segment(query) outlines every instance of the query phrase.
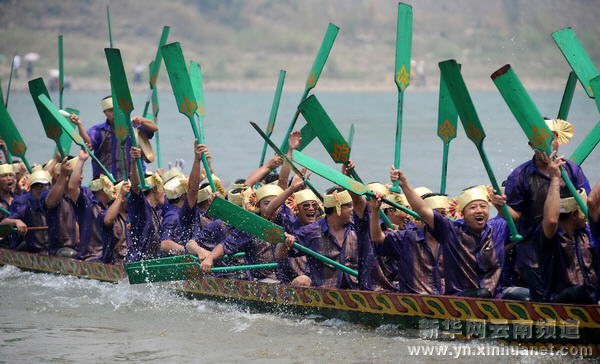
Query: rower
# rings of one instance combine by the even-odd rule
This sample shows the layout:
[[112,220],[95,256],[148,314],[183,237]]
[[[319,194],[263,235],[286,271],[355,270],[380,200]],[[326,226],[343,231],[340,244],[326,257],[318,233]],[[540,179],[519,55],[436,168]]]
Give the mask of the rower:
[[[523,236],[523,240],[516,244],[516,267],[531,292],[531,300],[536,301],[543,301],[547,295],[543,290],[544,284],[542,280],[538,257],[536,244],[532,235],[537,227],[541,224],[545,202],[551,180],[549,176],[550,170],[550,159],[546,153],[534,148],[534,157],[518,167],[507,177],[506,190],[507,205],[513,219],[518,225],[519,233]],[[557,156],[559,146],[568,143],[573,135],[573,126],[566,121],[559,119],[546,119],[546,123],[553,133],[552,149]],[[588,194],[590,190],[589,183],[580,166],[571,161],[567,160],[563,167],[576,189],[584,189]],[[562,181],[561,188],[563,195],[568,190]]]
[[445,294],[487,298],[492,297],[495,293],[501,272],[501,260],[504,254],[503,244],[506,232],[501,226],[507,223],[503,220],[488,221],[489,213],[489,197],[488,190],[483,185],[465,189],[458,198],[458,209],[462,212],[464,219],[452,221],[444,217],[425,203],[422,198],[415,193],[404,174],[399,170],[393,169],[392,173],[399,182],[410,204],[421,217],[430,230],[433,237],[440,243],[444,260]]
[[168,208],[161,221],[159,234],[160,236],[160,250],[163,255],[180,255],[185,253],[184,240],[185,230],[190,228],[182,224],[181,216],[183,207],[185,203],[186,194],[188,190],[188,180],[183,176],[176,176],[165,183],[164,187],[165,195],[168,200]]
[[115,186],[116,196],[109,208],[100,212],[98,218],[97,222],[100,226],[103,245],[103,253],[101,261],[108,264],[121,264],[125,261],[128,252],[128,248],[131,244],[130,225],[128,224],[127,199],[131,189],[131,185],[129,181],[122,181]]
[[[71,121],[77,125],[80,134],[86,143],[102,163],[110,172],[116,180],[121,180],[124,178],[122,168],[123,163],[122,158],[129,155],[131,146],[131,142],[128,138],[125,147],[125,152],[121,154],[121,146],[115,135],[114,114],[112,96],[107,96],[101,100],[102,110],[106,118],[106,122],[97,124],[93,126],[85,132],[79,119],[71,117]],[[158,128],[156,124],[150,120],[139,116],[135,116],[131,118],[132,125],[138,130],[137,134],[141,140],[139,145],[148,144],[147,140],[151,139]],[[103,173],[99,165],[92,160],[93,176],[96,177]],[[144,154],[145,158],[150,158]]]
[[41,199],[41,194],[49,188],[51,184],[51,175],[40,166],[29,175],[28,182],[30,190],[15,198],[9,209],[11,213],[8,217],[1,221],[0,224],[5,225],[11,225],[17,229],[18,236],[13,236],[13,240],[11,243],[11,249],[42,254],[46,255],[48,250],[48,233],[46,229],[28,231],[28,227],[40,227],[47,226],[47,219]]
[[[8,210],[15,196],[15,192],[16,180],[14,170],[12,164],[0,164],[0,207],[6,210]],[[4,212],[0,211],[0,221],[8,216]]]
[[[542,223],[533,234],[539,249],[540,269],[547,299],[552,302],[586,304],[596,303],[597,275],[593,265],[597,263],[597,257],[595,253],[585,215],[580,209],[574,198],[568,194],[560,195],[561,175],[560,167],[565,165],[566,161],[561,158],[555,158],[556,152],[552,152],[546,167],[550,178],[550,183],[544,205]],[[598,208],[596,204],[592,223],[596,232],[600,223],[598,217]],[[583,200],[587,200],[587,193],[582,189],[578,192]]]
[[131,225],[130,231],[131,235],[131,244],[128,248],[128,254],[127,261],[130,262],[146,259],[158,258],[160,249],[160,243],[159,230],[162,217],[162,206],[165,202],[164,189],[161,177],[156,173],[151,174],[145,178],[145,183],[151,188],[143,191],[139,189],[140,181],[135,159],[141,157],[141,149],[132,147],[130,152],[131,158],[130,174],[131,188],[131,192],[128,198],[128,214]]

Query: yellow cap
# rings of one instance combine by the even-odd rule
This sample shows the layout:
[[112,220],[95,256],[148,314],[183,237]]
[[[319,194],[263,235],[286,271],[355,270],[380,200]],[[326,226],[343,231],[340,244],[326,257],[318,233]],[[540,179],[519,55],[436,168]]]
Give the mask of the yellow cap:
[[294,203],[295,205],[299,205],[307,201],[313,201],[320,202],[318,198],[314,192],[310,189],[305,189],[294,193]]
[[146,172],[151,174],[150,176],[145,178],[145,180],[146,184],[155,189],[158,191],[162,192],[164,189],[163,183],[162,179],[158,173],[152,173],[148,171]]
[[457,210],[462,212],[465,207],[470,203],[477,200],[482,200],[489,203],[490,200],[487,189],[484,185],[479,185],[474,187],[473,187],[463,191],[458,197],[457,206]]
[[102,98],[101,103],[102,111],[105,111],[109,109],[113,109],[113,102],[112,97],[108,97],[103,99]]
[[100,175],[100,177],[91,181],[90,187],[91,191],[95,192],[101,190],[105,192],[112,199],[114,199],[116,194],[115,191],[115,187],[108,177],[104,175]]
[[[579,209],[579,204],[578,206],[577,202],[574,197],[570,196],[572,197],[562,198],[560,200],[560,213],[569,213],[575,211]],[[587,201],[587,194],[585,190],[581,189],[577,191],[579,195],[584,202]]]
[[327,208],[335,207],[338,217],[341,213],[341,206],[348,203],[352,203],[352,199],[350,193],[346,190],[340,192],[334,191],[330,194],[326,194],[324,197],[324,207]]
[[15,172],[12,164],[1,164],[0,167],[0,175],[11,174],[15,175]]
[[383,184],[378,182],[373,183],[367,184],[367,188],[368,188],[373,192],[381,194],[382,196],[386,196],[389,192],[388,188]]
[[[399,204],[405,207],[410,207],[410,206],[404,194],[401,194],[392,192],[385,196],[386,199]],[[394,208],[396,208],[383,202],[382,207],[383,209]]]
[[42,169],[35,171],[30,174],[28,180],[28,185],[30,186],[37,183],[48,184],[50,184],[52,179],[50,173]]
[[201,203],[207,200],[213,192],[210,186],[206,186],[205,188],[199,190],[197,194],[197,203]]
[[[73,157],[70,159],[68,159],[66,163],[71,166],[72,170],[74,169],[78,159],[78,157]],[[54,173],[58,175],[60,172],[62,165],[62,163],[56,163],[55,167],[54,168]]]
[[283,193],[283,191],[279,186],[270,184],[268,184],[259,188],[256,192],[256,204],[258,205],[262,199],[266,197],[273,196],[277,196],[282,193]]
[[574,128],[572,124],[564,120],[560,119],[550,119],[545,121],[549,128],[552,132],[556,133],[559,145],[563,145],[569,143],[574,134]]
[[165,172],[162,176],[162,179],[165,185],[171,180],[176,177],[185,177],[184,173],[178,168],[174,167]]
[[185,177],[181,176],[176,177],[171,179],[171,180],[164,184],[164,188],[167,199],[172,200],[176,199],[180,197],[186,193],[188,189],[188,181]]
[[424,197],[424,200],[428,207],[432,209],[447,209],[449,206],[449,199],[447,195],[432,195]]
[[424,195],[431,193],[433,193],[429,188],[421,186],[414,189],[415,192],[421,197]]

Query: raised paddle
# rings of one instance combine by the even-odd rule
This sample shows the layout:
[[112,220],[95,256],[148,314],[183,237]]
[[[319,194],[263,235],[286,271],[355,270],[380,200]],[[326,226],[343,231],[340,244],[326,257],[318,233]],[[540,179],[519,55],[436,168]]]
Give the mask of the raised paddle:
[[11,155],[19,157],[25,165],[29,173],[33,172],[25,156],[25,154],[27,147],[24,142],[10,115],[2,102],[0,105],[0,136],[5,143],[8,151]]
[[0,103],[2,103],[2,105],[6,105],[4,103],[4,98],[2,88],[2,80],[0,76]]
[[312,128],[311,128],[309,124],[307,124],[302,127],[300,131],[301,141],[300,146],[296,149],[300,151],[301,151],[307,146],[311,143],[310,142],[316,138],[316,135]]
[[[299,109],[305,119],[317,136],[335,163],[341,163],[347,166],[351,150],[349,145],[339,131],[320,103],[315,95],[312,95],[299,105]],[[389,228],[393,228],[393,225],[385,213],[381,212],[381,217]],[[353,178],[362,183],[362,180],[353,168],[350,172]]]
[[[403,119],[402,120],[404,91],[410,85],[411,46],[412,42],[412,21],[413,15],[411,6],[403,3],[398,3],[396,46],[395,68],[394,79],[398,90],[397,113],[394,162],[394,169],[400,169],[402,129]],[[398,181],[393,181],[394,189],[399,189]]]
[[[339,27],[331,23],[329,23],[320,47],[312,66],[306,82],[304,91],[302,95],[299,103],[301,103],[307,98],[308,94],[316,85],[319,79],[336,37],[339,31]],[[284,138],[280,148],[286,154],[288,150],[288,136],[293,130],[299,115],[299,110],[296,111],[286,133],[284,134]]]
[[350,128],[347,141],[348,139],[348,144],[350,148],[352,148],[353,140],[355,132],[355,130],[354,123],[352,123]]
[[[60,125],[47,109],[42,106],[38,98],[40,95],[44,95],[50,99],[48,91],[42,78],[36,78],[28,82],[29,90],[39,115],[47,137],[55,141],[57,149],[62,159],[68,155],[68,151],[65,151],[61,142],[60,138],[63,132]],[[65,117],[61,115],[61,119]]]
[[[143,264],[147,266],[153,265],[172,264],[176,263],[197,262],[201,262],[201,259],[194,255],[188,254],[173,256],[164,258],[148,259],[135,262],[128,263],[130,267]],[[240,252],[232,255],[224,255],[221,259],[228,259],[246,256],[244,252]]]
[[[212,202],[206,214],[218,218],[239,229],[262,240],[275,244],[285,243],[284,229],[280,226],[262,217],[217,196]],[[293,243],[293,247],[300,251],[333,267],[358,278],[358,272],[350,268],[297,243]]]
[[[199,129],[195,119],[196,114],[198,107],[197,99],[190,80],[182,50],[179,42],[174,42],[161,47],[162,54],[178,108],[179,112],[183,114],[188,118],[195,137],[199,144],[204,144],[204,136]],[[212,176],[209,164],[205,154],[202,154],[202,162],[212,191],[217,191]]]
[[595,94],[590,84],[590,80],[600,75],[600,73],[594,64],[583,46],[580,42],[575,32],[570,28],[566,28],[552,33],[552,37],[563,55],[576,75],[589,97],[593,98]]
[[288,159],[286,154],[281,151],[270,139],[260,128],[256,123],[250,122],[251,126],[255,129],[268,145],[273,149],[275,153],[286,161],[294,173],[298,176],[303,179],[304,183],[312,190],[319,199],[319,200],[324,201],[321,195],[318,191],[295,165]]
[[155,56],[154,60],[150,63],[149,70],[149,84],[150,90],[145,103],[143,115],[146,117],[152,100],[153,95],[156,91],[156,85],[162,59],[161,47],[166,44],[167,39],[169,34],[170,28],[169,26],[164,26],[162,31],[157,50]]
[[562,97],[560,106],[557,117],[558,119],[567,120],[574,93],[575,88],[577,80],[576,74],[572,70],[569,74],[567,82]]
[[87,152],[94,161],[96,161],[107,177],[111,182],[116,183],[116,181],[112,175],[98,159],[89,149],[79,134],[60,112],[60,111],[45,94],[41,93],[38,97],[41,107],[53,120],[53,124],[58,125],[62,130],[65,133],[78,145]]
[[[440,70],[457,111],[459,115],[467,136],[475,145],[479,153],[495,193],[500,195],[500,187],[498,184],[493,171],[483,147],[483,141],[486,135],[484,131],[462,76],[460,68],[455,60],[449,60],[438,63]],[[516,226],[512,218],[506,205],[502,205],[501,210],[503,215],[508,224],[511,241],[518,241],[522,240],[522,236],[517,232]]]
[[[132,147],[138,148],[138,145],[131,121],[131,113],[134,108],[121,56],[120,50],[115,48],[105,48],[105,53],[110,73],[110,78],[113,91],[113,105],[118,105],[118,109],[123,113],[125,125],[124,129],[122,125],[117,126],[115,121],[115,134],[119,140],[123,140],[127,135],[130,137]],[[137,167],[140,181],[139,188],[143,190],[151,188],[146,183],[141,158],[136,158]]]
[[[200,278],[204,275],[198,262],[183,262],[179,263],[152,265],[146,265],[144,264],[132,266],[131,263],[126,263],[125,267],[130,284],[135,284],[170,281],[196,279]],[[210,273],[225,273],[241,271],[245,271],[259,269],[272,269],[277,267],[279,263],[267,263],[263,264],[247,265],[222,267],[212,267]]]
[[[15,227],[10,225],[0,225],[0,238],[4,238],[12,233],[16,232],[19,230]],[[45,230],[48,229],[48,226],[41,226],[37,227],[27,227],[27,231]]]
[[9,79],[6,92],[6,97],[4,101],[4,105],[7,110],[8,108],[8,104],[11,87],[13,75],[14,67],[14,57],[17,55],[15,55],[12,60],[11,65],[9,76]]
[[[440,193],[446,193],[446,176],[448,172],[448,153],[450,149],[450,142],[455,138],[458,131],[457,127],[458,117],[458,112],[455,107],[443,77],[440,76],[440,92],[438,104],[438,121],[437,134],[444,144],[444,150],[442,154],[442,179],[440,183]],[[458,66],[460,70],[460,64]]]
[[108,26],[108,30],[109,44],[110,48],[113,48],[113,45],[112,30],[111,26],[110,9],[108,4],[106,7],[107,22]]
[[[270,138],[273,132],[279,107],[283,85],[285,80],[286,72],[285,70],[279,70],[279,76],[273,101],[270,114],[269,119],[266,130],[266,135]],[[265,140],[263,147],[259,163],[260,168],[264,163],[267,147],[267,143]]]
[[[152,108],[151,112],[146,111],[143,117],[153,121],[158,127],[158,119],[159,105],[157,88],[153,88],[151,91],[151,104]],[[160,144],[160,129],[155,132],[154,138],[155,142],[157,167],[162,169],[162,158]],[[152,68],[153,60],[147,68],[151,71]],[[151,73],[149,75],[151,78]]]
[[[529,140],[531,147],[543,151],[548,155],[552,155],[552,147],[553,133],[547,125],[538,109],[511,66],[507,64],[493,73],[491,77],[500,92],[506,103]],[[577,202],[584,215],[588,216],[588,211],[586,203],[582,200],[580,196],[565,170],[561,167],[561,175],[570,192]]]
[[203,80],[202,69],[200,64],[191,60],[189,63],[189,75],[192,88],[196,97],[197,102],[198,106],[196,110],[196,114],[198,125],[198,129],[201,135],[204,135],[204,117],[206,114],[206,106],[204,97]]
[[58,79],[59,101],[59,108],[63,110],[63,102],[64,80],[64,63],[63,42],[63,38],[62,34],[58,36],[58,61],[59,75]]
[[[349,177],[334,169],[294,149],[293,153],[294,161],[310,170],[316,174],[358,195],[365,195],[368,197],[377,197],[366,185]],[[382,201],[397,209],[401,210],[417,219],[422,220],[421,216],[415,212],[393,201],[383,198],[382,197]]]
[[[569,159],[578,164],[581,165],[598,144],[600,141],[600,120],[583,140],[576,149]],[[590,86],[592,87],[594,94],[599,95],[600,93],[600,75],[590,80]],[[600,97],[595,97],[596,106],[600,111]]]

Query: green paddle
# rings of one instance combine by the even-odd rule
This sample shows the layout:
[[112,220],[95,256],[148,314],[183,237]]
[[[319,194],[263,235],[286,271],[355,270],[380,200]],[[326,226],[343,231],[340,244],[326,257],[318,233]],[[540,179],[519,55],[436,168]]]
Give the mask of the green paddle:
[[169,26],[164,26],[161,35],[155,57],[154,61],[151,62],[149,68],[149,81],[150,91],[146,100],[143,114],[145,118],[147,114],[153,95],[156,91],[156,85],[162,59],[162,54],[160,50],[163,45],[165,45],[169,34],[170,28]]
[[[571,155],[570,159],[576,163],[581,165],[593,150],[600,141],[600,122],[597,122],[595,126],[588,134],[576,149],[574,153]],[[596,76],[596,77],[590,80],[590,85],[595,95],[596,94],[600,94],[600,76]],[[596,106],[600,112],[600,97],[595,97]]]
[[[157,88],[153,88],[149,91],[151,91],[151,99],[152,111],[148,113],[148,110],[145,110],[144,117],[151,120],[158,126],[158,118],[159,106]],[[155,132],[155,135],[156,155],[157,167],[162,169],[162,160],[160,144],[160,129]],[[152,67],[154,61],[152,61],[149,66],[149,70],[151,71]],[[151,73],[149,76],[152,77]]]
[[447,165],[450,142],[457,136],[457,125],[458,113],[450,95],[443,77],[440,77],[440,85],[438,109],[438,122],[437,135],[443,142],[443,153],[441,178],[440,193],[445,194],[446,188]]
[[2,80],[0,76],[0,103],[2,103],[2,105],[6,105],[4,103],[4,98],[2,88]]
[[107,5],[106,8],[107,19],[108,29],[109,42],[110,48],[113,48],[113,42],[112,35],[111,22],[109,5]]
[[[125,267],[130,284],[135,284],[170,281],[196,279],[200,278],[204,275],[198,262],[186,262],[180,263],[153,265],[148,266],[144,264],[137,266],[131,266],[132,263],[126,263]],[[223,267],[217,267],[211,268],[211,273],[224,273],[240,271],[244,271],[258,269],[270,269],[278,267],[278,263],[260,264]]]
[[12,78],[14,69],[14,55],[11,63],[11,67],[9,75],[9,79],[6,92],[6,97],[4,101],[5,108],[8,109],[8,104],[11,87],[12,82]]
[[192,88],[198,104],[198,108],[196,110],[196,115],[198,123],[198,129],[201,135],[204,135],[203,120],[206,113],[206,106],[204,97],[202,69],[199,63],[190,60],[189,65],[189,75]]
[[[399,2],[398,7],[397,28],[396,49],[395,72],[395,81],[398,91],[397,116],[395,144],[394,169],[400,169],[402,129],[403,99],[405,89],[409,86],[410,80],[411,47],[412,39],[412,6]],[[394,181],[394,188],[399,189],[398,181]]]
[[[17,232],[18,230],[17,228],[10,225],[0,225],[0,238],[3,238],[9,235],[14,232]],[[46,226],[40,226],[38,227],[27,227],[27,231],[42,230],[48,229],[48,227]]]
[[[197,100],[188,73],[184,57],[179,42],[174,42],[161,47],[162,54],[179,111],[189,119],[195,138],[199,144],[204,144],[204,136],[200,131],[196,122],[195,117],[198,106]],[[202,157],[202,162],[207,175],[208,181],[211,187],[212,191],[217,191],[214,184],[209,164],[205,154]]]
[[24,163],[29,173],[32,173],[31,168],[25,156],[27,148],[20,134],[13,121],[4,104],[0,102],[0,136],[6,144],[7,149],[11,155],[18,156]]
[[[57,149],[62,159],[67,156],[68,152],[64,150],[63,146],[60,141],[60,138],[62,134],[62,128],[48,110],[42,106],[38,98],[40,95],[44,95],[49,98],[50,98],[48,91],[42,78],[37,78],[28,82],[30,92],[39,115],[47,137],[55,141]],[[60,117],[64,120],[64,115]]]
[[[135,262],[127,263],[131,267],[144,265],[148,266],[153,265],[172,264],[177,263],[198,262],[202,262],[197,256],[189,254],[185,254],[183,255],[173,256],[164,258],[150,259],[143,260]],[[241,252],[231,255],[224,255],[221,259],[227,259],[241,257],[245,256],[245,252]]]
[[315,133],[308,123],[302,127],[300,131],[301,137],[301,141],[300,146],[296,149],[300,151],[302,151],[317,135]]
[[297,169],[295,165],[288,159],[286,154],[282,152],[258,126],[255,122],[250,122],[251,125],[274,151],[277,155],[284,159],[289,165],[293,172],[298,176],[303,179],[304,183],[310,188],[321,201],[324,201],[321,195],[318,191],[302,173],[301,171]]
[[[339,30],[339,27],[331,23],[329,23],[321,45],[313,64],[305,85],[305,89],[302,95],[299,103],[302,103],[307,97],[311,89],[315,87],[318,81]],[[284,135],[284,139],[280,148],[285,154],[288,149],[288,136],[293,130],[299,114],[299,110],[296,111],[287,131]]]
[[[273,132],[279,107],[282,90],[285,79],[286,74],[286,70],[280,70],[279,75],[277,86],[272,105],[268,123],[266,131],[266,135],[270,138]],[[261,156],[259,163],[260,168],[264,163],[267,147],[267,142],[265,141],[263,145]]]
[[52,102],[47,95],[42,93],[37,97],[40,103],[40,107],[44,109],[45,113],[49,115],[53,120],[53,125],[58,125],[62,130],[65,133],[78,145],[88,153],[98,164],[108,178],[114,183],[116,183],[116,181],[112,175],[98,159],[89,149],[77,131],[71,125]]
[[567,120],[571,104],[573,97],[577,79],[576,75],[572,70],[569,74],[561,102],[557,118],[564,120]]
[[[338,185],[359,195],[365,195],[369,197],[376,197],[374,193],[365,185],[320,162],[315,160],[294,149],[293,154],[294,161],[333,183]],[[422,220],[421,216],[415,212],[393,201],[384,198],[381,200],[397,209],[401,210],[417,219]]]
[[590,98],[594,98],[594,92],[590,84],[590,80],[600,75],[598,70],[577,37],[576,33],[570,28],[566,28],[552,33],[552,37],[574,72]]
[[[113,91],[113,105],[118,105],[118,109],[124,114],[125,128],[121,125],[117,126],[115,117],[115,133],[118,139],[122,140],[128,135],[131,139],[131,143],[132,147],[139,147],[136,139],[131,121],[131,112],[134,108],[121,56],[120,50],[115,48],[105,48],[105,53],[110,73],[110,78]],[[151,188],[146,183],[141,158],[136,158],[137,167],[140,181],[139,188],[143,190]]]
[[63,38],[62,34],[58,36],[58,61],[59,75],[58,79],[59,99],[59,108],[62,109],[63,107],[63,102],[64,80],[64,63],[63,42]]
[[353,140],[355,132],[355,128],[353,122],[349,130],[348,139],[348,144],[350,148],[352,148]]
[[[486,136],[464,81],[459,66],[455,60],[447,60],[439,63],[440,70],[457,111],[459,115],[467,136],[475,145],[479,153],[493,188],[499,195],[500,187],[498,184],[493,171],[483,147],[483,141]],[[504,217],[508,224],[511,236],[510,237],[511,241],[518,241],[522,240],[522,236],[518,233],[514,222],[506,205],[503,205],[501,209]]]
[[[216,218],[218,218],[239,229],[258,238],[274,244],[285,243],[284,229],[280,226],[269,221],[247,210],[217,196],[212,202],[207,214]],[[353,276],[358,277],[358,272],[297,243],[293,243],[293,247],[300,251],[340,270]]]
[[[549,155],[552,153],[552,147],[553,133],[548,127],[541,114],[511,66],[507,64],[493,73],[491,77],[517,121],[527,136],[532,147],[542,151]],[[569,190],[583,212],[588,216],[588,210],[586,204],[581,198],[563,167],[561,169],[561,175]]]

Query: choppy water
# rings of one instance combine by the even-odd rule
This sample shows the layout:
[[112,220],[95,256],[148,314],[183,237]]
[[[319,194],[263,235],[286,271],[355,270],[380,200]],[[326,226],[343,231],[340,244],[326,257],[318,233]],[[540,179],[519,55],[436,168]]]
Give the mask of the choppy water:
[[[0,362],[56,362],[60,363],[115,362],[321,363],[326,362],[354,363],[443,362],[452,356],[407,356],[410,345],[435,344],[393,327],[385,327],[373,330],[335,320],[248,312],[239,306],[187,299],[146,286],[130,286],[124,282],[117,285],[67,277],[23,272],[13,267],[1,267],[0,272]],[[266,126],[273,94],[265,92],[207,92],[206,140],[214,156],[214,165],[224,181],[247,176],[258,163],[262,142],[247,123],[252,120]],[[343,134],[347,134],[351,123],[355,123],[356,131],[352,155],[364,180],[385,180],[393,158],[396,111],[396,94],[391,93],[318,93],[318,97]],[[439,188],[442,142],[436,135],[437,93],[411,91],[405,97],[404,126],[401,165],[415,186],[426,185],[435,190]],[[499,181],[521,162],[532,157],[519,126],[497,92],[474,92],[473,98],[487,135],[484,145]],[[163,92],[161,96],[161,140],[165,163],[181,158],[191,162],[193,137],[187,120],[176,111],[173,97]],[[489,182],[476,151],[460,125],[458,138],[451,143],[447,192],[452,194],[467,186]],[[48,160],[54,148],[45,136],[29,94],[14,92],[10,99],[9,109],[28,146],[28,157],[31,162]],[[574,98],[569,119],[575,126],[576,135],[571,143],[561,149],[568,157],[599,119],[593,102],[578,90]],[[98,102],[106,93],[67,93],[64,105],[80,109],[82,118],[88,127],[103,120]],[[285,93],[282,101],[274,136],[278,145],[301,95]],[[561,92],[539,92],[531,94],[544,115],[555,116],[560,102]],[[592,184],[600,180],[600,151],[595,151],[583,165]],[[502,362],[572,362],[574,358],[556,357],[502,356]],[[315,142],[305,152],[331,165],[322,147]],[[459,362],[498,362],[498,357],[460,357]],[[141,113],[145,95],[135,94],[135,112]],[[317,187],[325,188],[331,184],[315,177]]]
[[[454,358],[450,356],[409,356],[408,347],[418,345],[467,345],[475,349],[478,343],[433,342],[420,339],[413,333],[409,333],[392,326],[369,329],[337,320],[263,313],[252,313],[237,305],[188,299],[151,286],[131,286],[126,282],[114,284],[62,276],[25,272],[10,266],[0,267],[0,362],[104,363],[109,362],[211,363],[395,363],[411,361],[417,363],[441,362]],[[526,363],[548,362],[555,363],[571,363],[579,358],[569,357],[501,356],[503,362]],[[469,356],[459,358],[460,362],[476,363],[497,361],[499,357]]]

